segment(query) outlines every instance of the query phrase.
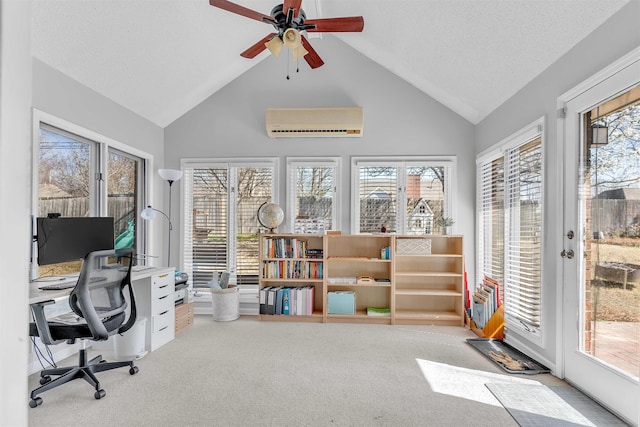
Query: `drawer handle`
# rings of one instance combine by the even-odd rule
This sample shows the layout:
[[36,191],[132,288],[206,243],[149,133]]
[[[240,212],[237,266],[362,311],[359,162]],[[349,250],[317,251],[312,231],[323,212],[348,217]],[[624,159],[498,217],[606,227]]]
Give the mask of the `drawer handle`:
[[165,311],[160,313],[159,312],[159,316],[160,316],[164,315],[168,313],[168,310]]
[[168,328],[168,326],[166,326],[160,329],[159,330],[158,332],[160,332]]
[[163,296],[158,298],[160,300],[164,299],[168,297],[168,295]]
[[160,289],[165,288],[170,285],[166,284],[164,285],[159,287]]

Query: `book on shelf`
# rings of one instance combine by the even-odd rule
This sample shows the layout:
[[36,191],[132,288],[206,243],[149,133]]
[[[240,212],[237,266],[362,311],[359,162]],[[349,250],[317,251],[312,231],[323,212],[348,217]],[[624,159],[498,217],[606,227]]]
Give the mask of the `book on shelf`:
[[282,260],[271,260],[263,262],[262,271],[262,277],[268,279],[278,278],[287,279],[323,279],[323,264],[321,261],[293,260],[284,259]]
[[263,243],[263,258],[305,258],[310,256],[314,258],[322,258],[322,249],[312,249],[307,247],[307,241],[293,237],[265,237]]
[[285,315],[290,315],[291,313],[291,289],[289,288],[283,288],[282,293],[282,314]]
[[259,313],[262,314],[267,314],[267,297],[270,287],[267,287],[260,289],[259,296]]
[[282,314],[283,300],[283,289],[285,288],[279,287],[276,292],[275,309],[275,315],[280,315]]
[[276,298],[278,287],[272,287],[268,289],[267,298],[266,314],[272,315],[275,314],[276,302]]
[[383,308],[367,307],[367,315],[370,316],[386,317],[390,317],[391,313],[390,308]]
[[386,247],[381,248],[381,259],[384,260],[390,260],[391,258],[391,247],[389,246],[384,246]]

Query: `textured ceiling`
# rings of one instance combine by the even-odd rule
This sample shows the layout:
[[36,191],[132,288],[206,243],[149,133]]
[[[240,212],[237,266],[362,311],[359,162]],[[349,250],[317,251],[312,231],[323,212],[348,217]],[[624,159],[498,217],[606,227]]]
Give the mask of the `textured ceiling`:
[[[365,26],[363,33],[336,33],[338,38],[473,123],[480,121],[628,2],[623,0],[303,0],[302,6],[308,18],[363,15]],[[208,0],[33,0],[32,46],[33,56],[63,73],[162,127],[166,126],[267,56],[266,52],[251,61],[238,55],[269,32],[273,27],[209,6]],[[239,4],[268,15],[275,3],[264,0],[234,0]]]

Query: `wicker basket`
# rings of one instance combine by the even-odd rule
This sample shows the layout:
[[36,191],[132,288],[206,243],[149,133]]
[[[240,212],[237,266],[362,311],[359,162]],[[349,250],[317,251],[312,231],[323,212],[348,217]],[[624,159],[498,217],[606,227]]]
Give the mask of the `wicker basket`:
[[431,255],[431,239],[425,239],[421,238],[419,239],[397,239],[396,254],[401,255]]

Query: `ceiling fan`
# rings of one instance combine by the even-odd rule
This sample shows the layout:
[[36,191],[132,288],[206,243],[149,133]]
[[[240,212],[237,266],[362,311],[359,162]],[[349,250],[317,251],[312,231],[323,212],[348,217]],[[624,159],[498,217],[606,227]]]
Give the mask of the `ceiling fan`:
[[210,5],[256,20],[270,24],[274,27],[277,32],[272,32],[240,54],[244,58],[253,58],[266,49],[277,57],[284,45],[290,49],[295,60],[302,56],[312,69],[322,66],[324,62],[301,33],[305,31],[310,33],[315,32],[362,32],[364,25],[364,20],[362,16],[319,19],[306,19],[305,12],[300,8],[302,0],[286,0],[281,4],[276,5],[269,16],[226,0],[210,0]]

